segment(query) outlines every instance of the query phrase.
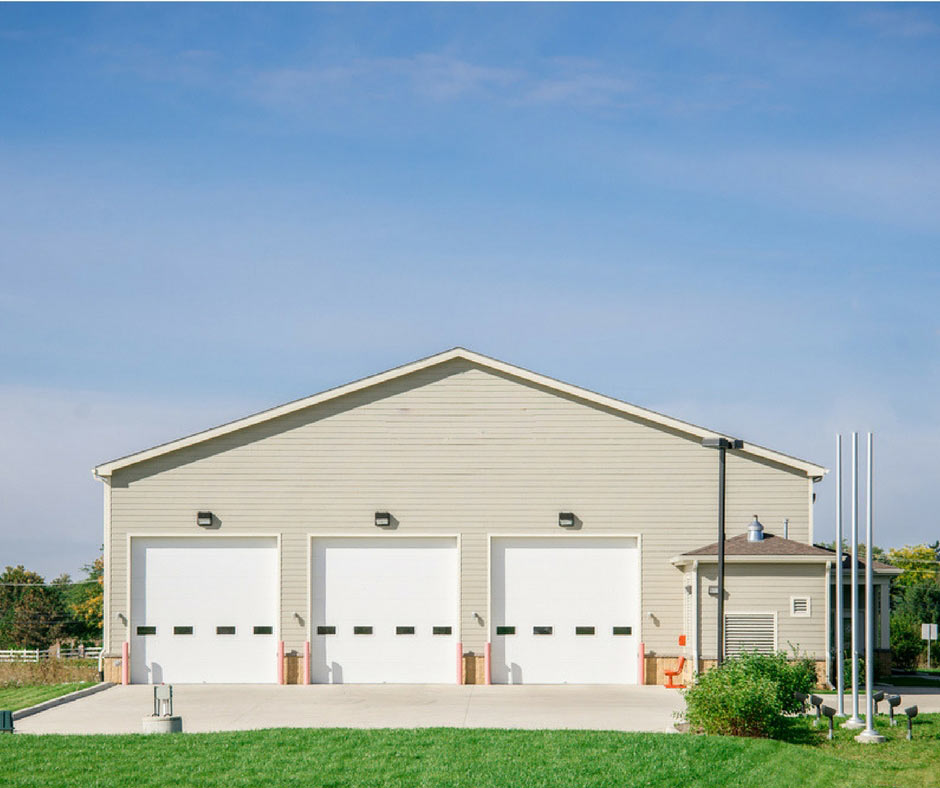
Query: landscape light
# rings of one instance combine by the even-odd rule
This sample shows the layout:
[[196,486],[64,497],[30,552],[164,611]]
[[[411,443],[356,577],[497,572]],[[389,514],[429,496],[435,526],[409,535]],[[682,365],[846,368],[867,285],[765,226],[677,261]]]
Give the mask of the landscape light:
[[894,715],[895,708],[901,704],[901,695],[892,695],[887,697],[887,701],[889,706],[889,717],[891,726],[896,726],[896,721]]
[[823,703],[823,698],[814,694],[809,697],[810,702],[816,709],[816,717],[813,723],[815,728],[818,724],[818,723],[821,718],[821,707]]
[[878,713],[878,705],[885,697],[884,691],[878,691],[872,694],[872,699],[874,706],[874,714],[877,715]]
[[828,740],[832,741],[834,730],[834,718],[836,714],[836,709],[826,705],[820,706],[822,714],[828,719]]
[[912,719],[918,715],[918,707],[915,705],[904,709],[904,712],[907,716],[908,729],[907,732],[907,740],[912,740]]
[[795,699],[799,701],[801,705],[801,713],[805,711],[805,705],[809,697],[807,694],[798,691],[794,691],[793,694]]

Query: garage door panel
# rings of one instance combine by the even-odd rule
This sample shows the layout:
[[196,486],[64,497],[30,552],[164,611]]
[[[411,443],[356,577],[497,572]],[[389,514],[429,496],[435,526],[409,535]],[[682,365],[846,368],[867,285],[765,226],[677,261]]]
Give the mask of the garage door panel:
[[[312,609],[311,680],[320,683],[449,683],[454,681],[458,582],[456,538],[314,538],[311,571]],[[317,635],[318,626],[335,627],[335,634]],[[354,634],[355,626],[372,626],[372,634]],[[434,635],[434,627],[451,627],[448,635]],[[414,634],[397,634],[396,627],[413,627]]]
[[[497,683],[635,683],[638,646],[637,627],[639,616],[639,571],[637,542],[631,538],[560,537],[556,538],[493,538],[491,568],[492,594],[492,680]],[[515,634],[499,635],[497,627],[514,626]],[[630,627],[631,635],[615,634],[615,628]],[[593,627],[594,634],[577,634],[577,628]],[[537,634],[535,628],[551,627],[551,634]]]
[[[276,681],[277,545],[276,538],[194,537],[190,538],[136,538],[132,540],[131,677],[134,683],[243,683]],[[140,627],[152,627],[152,634],[142,634]]]

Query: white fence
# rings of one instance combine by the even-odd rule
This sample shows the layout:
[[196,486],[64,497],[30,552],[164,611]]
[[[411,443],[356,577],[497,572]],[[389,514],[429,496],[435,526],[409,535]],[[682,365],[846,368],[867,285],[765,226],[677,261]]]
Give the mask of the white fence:
[[45,659],[54,658],[62,658],[66,659],[75,658],[97,659],[102,651],[102,647],[80,647],[73,648],[59,647],[42,650],[31,650],[27,649],[15,650],[0,650],[0,662],[38,662]]

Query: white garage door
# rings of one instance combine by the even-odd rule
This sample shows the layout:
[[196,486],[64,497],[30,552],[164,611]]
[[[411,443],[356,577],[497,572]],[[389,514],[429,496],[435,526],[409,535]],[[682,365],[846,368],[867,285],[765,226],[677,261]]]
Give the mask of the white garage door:
[[136,538],[132,540],[132,590],[130,651],[131,679],[133,683],[262,683],[277,681],[277,546],[275,538],[193,537],[189,538]]
[[636,683],[639,633],[639,565],[636,539],[629,538],[570,537],[492,539],[491,675],[493,683]]
[[311,681],[318,683],[455,683],[457,675],[458,560],[456,538],[389,538],[317,538],[313,540],[311,576],[312,598],[311,625]]

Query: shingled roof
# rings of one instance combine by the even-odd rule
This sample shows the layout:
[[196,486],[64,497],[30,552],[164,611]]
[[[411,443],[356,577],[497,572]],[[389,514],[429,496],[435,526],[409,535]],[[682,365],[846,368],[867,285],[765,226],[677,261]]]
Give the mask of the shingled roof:
[[[784,538],[765,531],[763,541],[749,541],[747,533],[740,534],[725,541],[725,555],[739,557],[762,557],[768,559],[774,557],[804,557],[808,559],[816,558],[821,561],[836,559],[836,552],[832,550]],[[717,556],[718,542],[685,552],[682,557],[690,557]],[[873,564],[873,569],[878,572],[898,574],[902,570],[877,560]],[[851,569],[851,557],[847,554],[843,554],[843,565],[847,571]],[[864,558],[859,558],[859,566],[864,567]]]

